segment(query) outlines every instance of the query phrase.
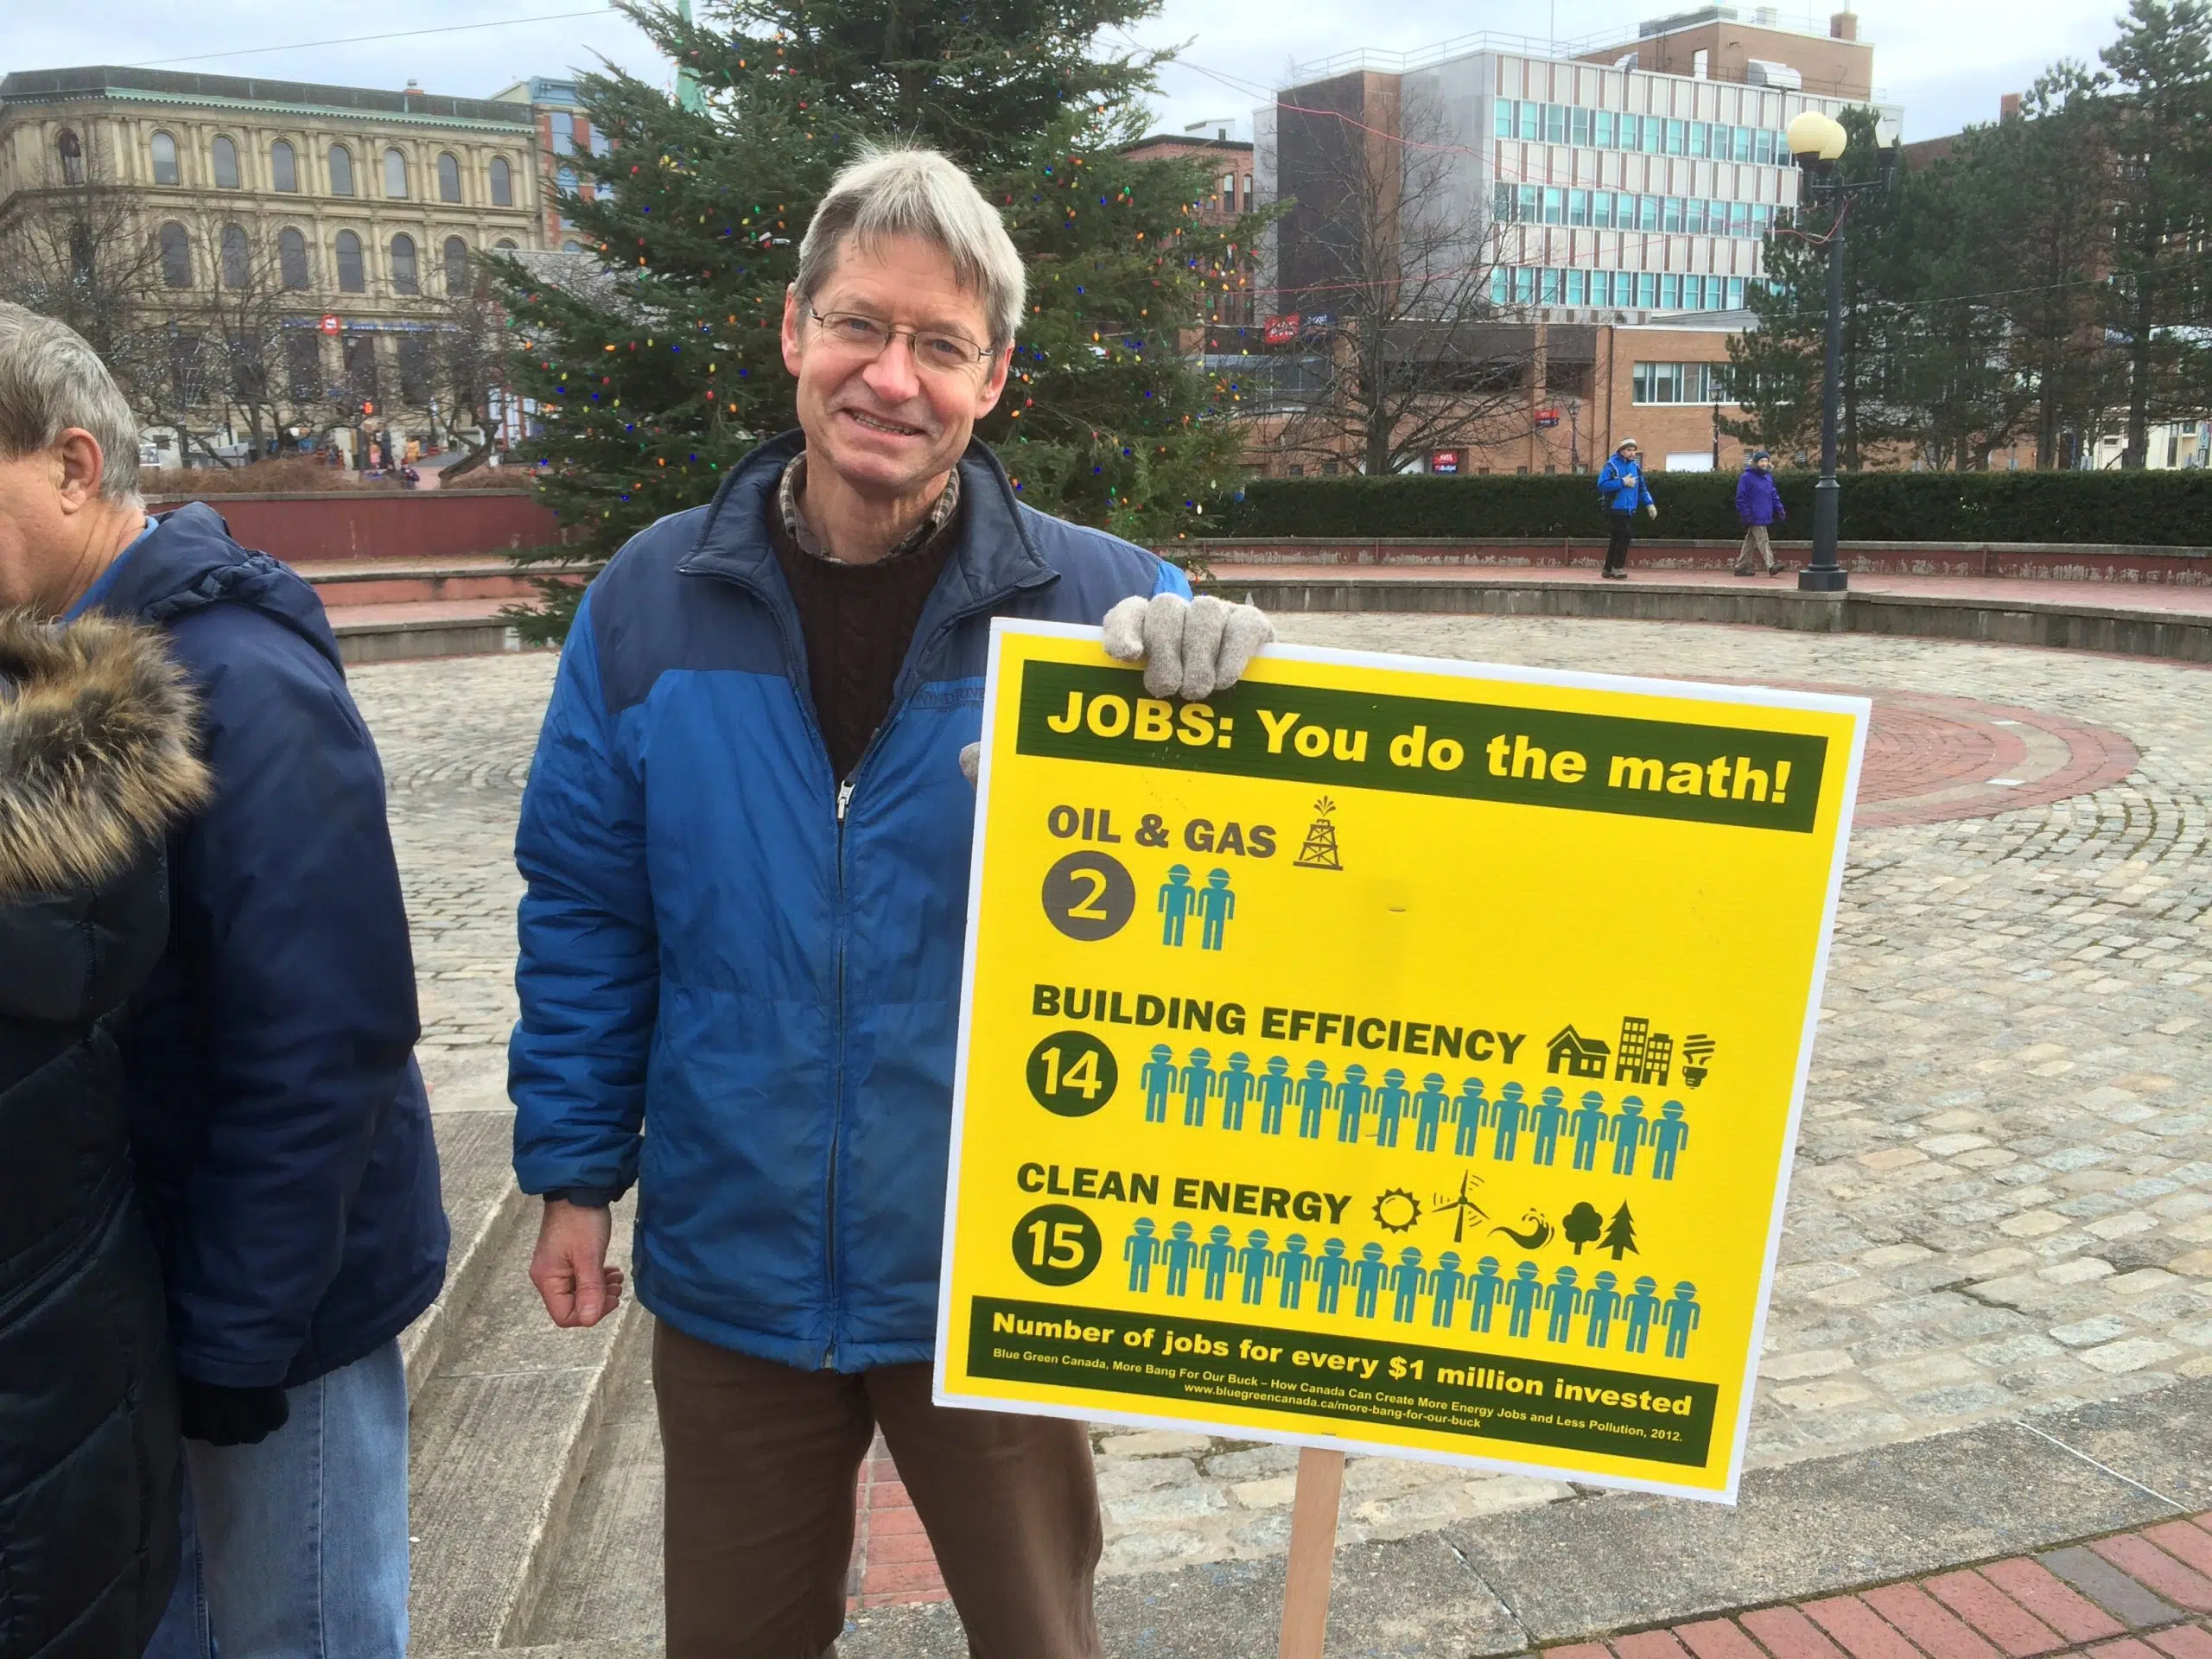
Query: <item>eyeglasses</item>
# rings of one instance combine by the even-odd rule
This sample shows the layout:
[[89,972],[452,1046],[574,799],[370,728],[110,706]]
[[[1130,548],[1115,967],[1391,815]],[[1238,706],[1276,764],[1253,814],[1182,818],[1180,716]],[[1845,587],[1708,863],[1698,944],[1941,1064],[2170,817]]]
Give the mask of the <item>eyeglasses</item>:
[[901,328],[862,313],[841,311],[824,313],[809,306],[807,311],[820,327],[825,339],[841,351],[873,360],[881,355],[898,334],[908,337],[917,366],[931,373],[958,374],[969,372],[994,354],[994,348],[979,346],[964,335],[947,330]]

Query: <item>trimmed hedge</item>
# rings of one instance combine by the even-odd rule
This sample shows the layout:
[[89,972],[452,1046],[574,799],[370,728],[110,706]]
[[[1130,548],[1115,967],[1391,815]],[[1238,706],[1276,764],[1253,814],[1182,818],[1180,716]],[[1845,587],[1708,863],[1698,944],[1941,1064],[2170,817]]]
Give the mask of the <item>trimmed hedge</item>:
[[[2135,472],[1868,473],[1842,475],[1841,527],[1843,537],[1863,541],[2078,543],[2143,546],[2212,546],[2212,473],[2201,470]],[[1600,537],[1607,531],[1592,474],[1538,476],[1346,477],[1250,480],[1236,499],[1208,513],[1205,535],[1236,537]],[[1639,536],[1732,540],[1742,533],[1733,506],[1738,473],[1651,473],[1647,477],[1661,515],[1656,522],[1638,518]],[[1785,536],[1809,537],[1815,473],[1795,469],[1777,474],[1789,516]]]

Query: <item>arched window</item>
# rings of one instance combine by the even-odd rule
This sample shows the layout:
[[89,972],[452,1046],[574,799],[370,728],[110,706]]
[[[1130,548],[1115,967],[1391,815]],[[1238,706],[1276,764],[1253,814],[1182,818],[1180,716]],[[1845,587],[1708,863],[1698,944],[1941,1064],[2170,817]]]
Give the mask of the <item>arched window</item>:
[[155,181],[157,185],[175,186],[181,182],[177,145],[173,137],[166,132],[157,132],[152,137],[151,148]]
[[342,144],[333,144],[329,149],[327,160],[331,194],[350,197],[355,194],[353,159],[350,153]]
[[245,232],[238,225],[224,226],[219,238],[221,280],[224,286],[235,290],[245,288],[249,280],[251,262],[249,241]]
[[78,136],[72,130],[64,129],[57,137],[56,147],[63,182],[68,185],[82,185],[86,178],[82,148]]
[[491,162],[489,170],[492,200],[494,206],[505,207],[513,207],[512,172],[509,162],[502,157],[496,157]]
[[157,236],[163,280],[167,287],[180,289],[190,286],[192,280],[189,238],[182,224],[172,221],[161,226]]
[[238,149],[235,143],[228,136],[218,136],[213,140],[211,147],[215,187],[224,189],[239,189],[241,186]]
[[273,145],[270,155],[272,183],[276,192],[296,193],[299,189],[296,150],[289,142],[279,140]]
[[[556,176],[557,187],[565,196],[573,196],[578,189],[578,177],[574,169],[564,166],[559,171]],[[566,201],[559,204],[559,221],[562,230],[574,229],[574,220],[568,216]]]
[[334,245],[339,286],[342,292],[365,293],[365,276],[362,242],[356,233],[349,230],[338,232]]
[[439,199],[443,202],[458,203],[461,200],[460,163],[451,153],[441,153],[436,161],[436,176]]
[[582,244],[572,238],[563,242],[563,251],[572,253],[582,253],[584,250]]
[[458,235],[445,239],[442,251],[446,286],[448,295],[459,296],[465,292],[468,284],[468,251],[467,242]]
[[303,233],[296,227],[286,227],[280,232],[278,241],[281,284],[285,289],[306,289],[309,285],[309,276],[307,243]]
[[416,246],[412,238],[404,232],[393,236],[389,245],[391,278],[395,291],[403,295],[413,296],[421,293],[417,265]]
[[383,155],[383,190],[386,199],[404,200],[409,194],[406,162],[404,155],[397,148],[389,148]]
[[518,251],[517,243],[511,238],[501,238],[494,245],[496,251],[510,252]]

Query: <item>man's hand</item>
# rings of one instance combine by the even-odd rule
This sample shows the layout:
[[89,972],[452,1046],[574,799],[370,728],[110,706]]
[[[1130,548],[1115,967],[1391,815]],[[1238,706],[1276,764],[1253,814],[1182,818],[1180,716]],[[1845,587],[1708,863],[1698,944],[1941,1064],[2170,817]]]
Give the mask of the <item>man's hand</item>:
[[1254,655],[1276,637],[1270,621],[1249,603],[1233,606],[1209,594],[1186,601],[1178,594],[1163,594],[1147,598],[1133,596],[1116,603],[1103,618],[1103,645],[1109,654],[1122,661],[1146,664],[1145,689],[1154,696],[1200,700],[1237,683]]
[[622,1270],[605,1263],[611,1235],[611,1217],[607,1208],[575,1205],[562,1199],[549,1199],[544,1205],[539,1236],[529,1273],[555,1325],[565,1328],[593,1326],[619,1305],[623,1284]]
[[1658,515],[1658,511],[1656,502],[1646,503],[1646,510],[1649,516],[1656,520]]

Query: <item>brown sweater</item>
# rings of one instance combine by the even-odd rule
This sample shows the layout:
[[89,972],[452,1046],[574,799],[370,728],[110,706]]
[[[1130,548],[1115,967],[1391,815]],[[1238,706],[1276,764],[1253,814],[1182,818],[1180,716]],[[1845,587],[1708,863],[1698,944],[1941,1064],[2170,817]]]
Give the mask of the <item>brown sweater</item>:
[[775,552],[798,609],[807,659],[810,690],[823,736],[839,781],[850,779],[872,738],[889,713],[893,690],[918,620],[955,543],[960,522],[957,508],[916,543],[873,564],[844,564],[808,551],[799,544],[774,499],[768,507],[768,527]]

